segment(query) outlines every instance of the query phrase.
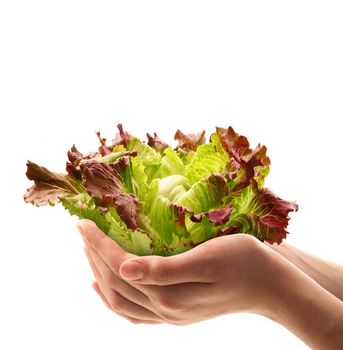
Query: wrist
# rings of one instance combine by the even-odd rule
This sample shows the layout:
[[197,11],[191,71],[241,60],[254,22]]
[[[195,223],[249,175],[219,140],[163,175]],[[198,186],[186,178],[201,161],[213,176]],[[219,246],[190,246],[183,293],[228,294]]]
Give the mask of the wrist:
[[264,243],[269,247],[285,258],[314,280],[316,282],[343,302],[343,267],[337,264],[319,258],[298,249],[284,242],[279,245],[272,245]]
[[270,257],[274,262],[272,280],[267,284],[267,288],[270,290],[269,299],[261,310],[260,314],[273,320],[287,328],[312,348],[339,349],[343,347],[343,303],[318,284],[308,276],[291,263],[278,255],[273,257],[272,253]]

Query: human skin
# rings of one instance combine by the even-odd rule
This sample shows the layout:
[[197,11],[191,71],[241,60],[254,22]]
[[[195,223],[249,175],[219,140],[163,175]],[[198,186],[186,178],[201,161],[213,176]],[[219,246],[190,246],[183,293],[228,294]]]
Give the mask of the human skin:
[[82,220],[78,226],[86,245],[85,250],[96,279],[93,286],[106,305],[113,311],[135,323],[160,323],[165,322],[178,325],[184,325],[201,321],[221,315],[236,312],[246,312],[258,314],[269,318],[279,323],[291,331],[313,349],[343,349],[343,303],[337,296],[341,295],[339,288],[335,289],[337,297],[325,288],[325,277],[318,283],[293,263],[282,255],[281,251],[262,243],[253,237],[245,234],[239,234],[212,239],[184,253],[169,257],[150,256],[142,257],[127,253],[111,239],[104,234],[90,221]]
[[280,254],[295,265],[319,284],[343,302],[343,266],[317,257],[292,246],[285,242],[279,245],[272,245],[265,242],[266,245]]

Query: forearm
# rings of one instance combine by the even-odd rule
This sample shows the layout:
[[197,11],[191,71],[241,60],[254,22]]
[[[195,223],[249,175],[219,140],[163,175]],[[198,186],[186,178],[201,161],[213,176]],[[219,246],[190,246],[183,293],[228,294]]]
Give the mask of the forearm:
[[313,279],[324,288],[343,302],[343,266],[318,258],[300,250],[286,243],[283,243],[279,245],[273,245],[267,244],[268,246],[288,260]]
[[330,293],[289,262],[284,259],[279,262],[277,268],[277,275],[273,276],[272,293],[274,297],[272,297],[266,316],[281,324],[291,331],[313,349],[343,349],[343,302]]

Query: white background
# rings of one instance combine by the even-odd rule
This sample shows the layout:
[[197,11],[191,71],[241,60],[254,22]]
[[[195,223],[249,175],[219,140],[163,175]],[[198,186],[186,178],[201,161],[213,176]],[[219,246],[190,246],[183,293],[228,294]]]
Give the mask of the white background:
[[57,171],[64,171],[67,150],[74,142],[83,153],[93,150],[98,146],[94,130],[101,130],[108,139],[114,136],[117,123],[122,122],[127,130],[141,138],[154,131],[172,144],[174,132],[179,128],[186,132],[196,132],[205,129],[208,136],[215,126],[231,126],[248,137],[254,147],[259,142],[267,145],[272,167],[266,184],[282,197],[299,203],[300,211],[292,216],[288,242],[324,258],[343,263],[342,248],[342,171],[343,61],[342,40],[343,26],[341,1],[128,1],[0,1],[0,121],[1,125],[0,198],[1,227],[0,232],[0,349],[7,349],[176,349],[196,348],[237,349],[307,349],[304,345],[288,331],[266,319],[252,315],[230,315],[186,327],[132,325],[107,310],[90,287],[92,276],[83,252],[83,245],[75,226],[77,219],[70,217],[60,206],[39,208],[23,204],[22,195],[30,185],[25,176],[25,161],[29,159]]

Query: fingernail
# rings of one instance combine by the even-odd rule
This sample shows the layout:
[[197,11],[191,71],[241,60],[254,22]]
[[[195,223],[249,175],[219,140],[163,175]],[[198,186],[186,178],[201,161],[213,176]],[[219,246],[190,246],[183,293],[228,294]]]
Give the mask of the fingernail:
[[128,261],[121,266],[120,273],[123,278],[127,280],[138,280],[143,278],[143,269],[142,265],[138,262],[134,261]]
[[81,222],[78,222],[76,226],[79,232],[83,237],[84,234],[82,224]]
[[83,238],[83,240],[85,243],[86,244],[88,243],[87,236],[85,233],[86,233],[85,228],[86,227],[84,227],[82,222],[79,222],[76,226],[80,233],[82,238]]

